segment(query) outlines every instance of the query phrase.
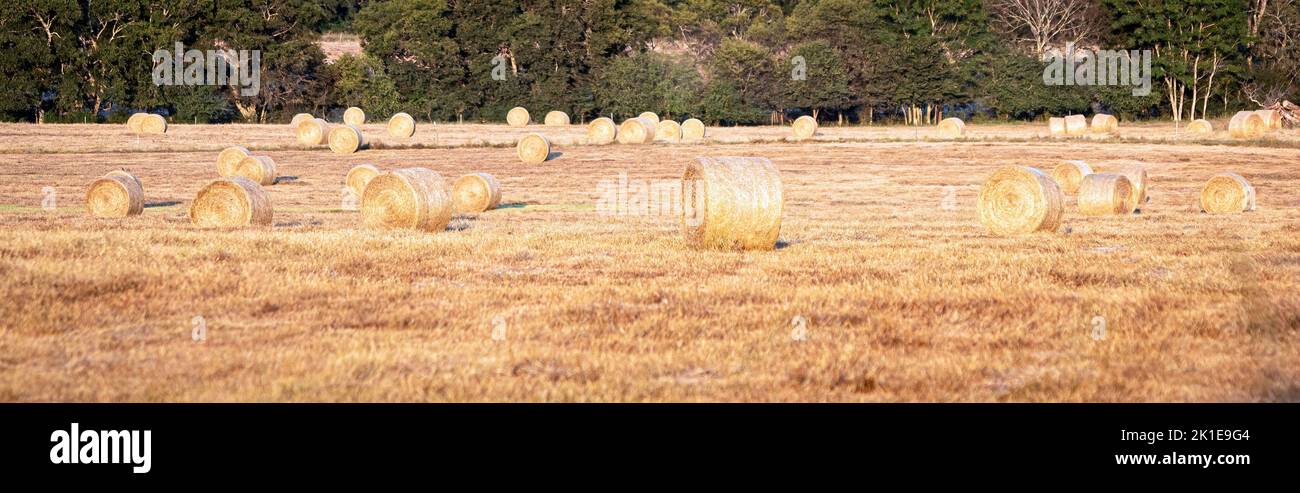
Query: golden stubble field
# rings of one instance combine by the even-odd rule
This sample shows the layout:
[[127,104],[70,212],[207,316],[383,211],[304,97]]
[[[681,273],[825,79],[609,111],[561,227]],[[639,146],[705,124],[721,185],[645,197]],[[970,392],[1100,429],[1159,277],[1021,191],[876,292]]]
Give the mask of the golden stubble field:
[[[1168,126],[1136,125],[1120,139],[1044,140],[1041,125],[970,126],[971,139],[945,143],[904,127],[827,128],[815,143],[780,142],[788,128],[717,128],[706,144],[582,146],[582,128],[529,127],[555,138],[559,158],[538,166],[521,165],[508,145],[521,131],[500,125],[422,125],[411,146],[380,136],[381,125],[366,126],[380,144],[352,156],[296,146],[286,125],[173,126],[166,136],[135,137],[119,125],[6,125],[0,125],[0,401],[1300,401],[1300,152],[1300,131],[1285,130],[1256,146],[1220,140],[1201,144]],[[686,249],[672,214],[601,215],[602,184],[676,179],[693,156],[767,156],[782,173],[786,201],[780,248],[770,252],[703,252]],[[982,180],[1001,165],[1050,167],[1062,158],[1083,159],[1098,168],[1140,163],[1149,169],[1152,202],[1132,217],[1083,218],[1067,205],[1066,231],[1015,238],[990,237],[978,222],[974,201]],[[448,230],[437,234],[365,229],[341,192],[346,169],[366,161],[387,168],[424,165],[448,179],[478,170],[495,174],[504,189],[502,209],[454,218]],[[242,144],[275,158],[284,180],[267,188],[276,210],[273,228],[199,230],[188,224],[187,203],[215,173],[216,150]],[[89,218],[80,204],[87,184],[106,171],[125,167],[143,179],[148,205],[143,216],[122,220]],[[1226,217],[1198,213],[1198,189],[1217,171],[1246,175],[1259,191],[1259,211]]]

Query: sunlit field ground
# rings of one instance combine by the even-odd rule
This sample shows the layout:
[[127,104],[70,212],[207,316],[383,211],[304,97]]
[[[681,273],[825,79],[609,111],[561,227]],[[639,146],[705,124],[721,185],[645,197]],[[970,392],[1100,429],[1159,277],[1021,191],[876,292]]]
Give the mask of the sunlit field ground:
[[[412,140],[387,139],[380,124],[364,127],[375,146],[350,156],[297,146],[287,125],[174,125],[165,136],[134,136],[121,125],[0,125],[0,392],[3,401],[1295,401],[1300,393],[1300,130],[1283,130],[1254,145],[1228,139],[1220,121],[1216,134],[1200,140],[1169,125],[1124,125],[1122,137],[1048,140],[1046,125],[970,125],[965,140],[945,142],[930,128],[824,126],[816,142],[786,142],[788,127],[711,129],[706,143],[588,146],[581,126],[527,128],[551,136],[559,156],[539,166],[520,165],[511,143],[525,131],[500,125],[421,125]],[[765,253],[687,250],[673,215],[601,215],[601,181],[675,180],[694,156],[769,157],[781,172],[786,200],[780,248]],[[1135,216],[1084,218],[1069,204],[1062,232],[1007,239],[988,235],[977,219],[975,201],[980,183],[1000,165],[1049,167],[1062,158],[1084,159],[1101,171],[1132,163],[1148,167],[1152,201]],[[454,219],[447,231],[435,234],[366,229],[341,192],[344,173],[358,163],[430,167],[449,180],[469,172],[489,171],[503,184],[503,208]],[[187,221],[188,202],[215,175],[216,150],[240,144],[274,157],[283,180],[267,188],[276,210],[272,228],[200,231]],[[117,167],[135,172],[144,182],[147,206],[143,215],[125,220],[91,219],[81,205],[87,183]],[[1237,171],[1257,186],[1259,211],[1238,215],[1202,215],[1196,198],[1203,183],[1219,171]]]

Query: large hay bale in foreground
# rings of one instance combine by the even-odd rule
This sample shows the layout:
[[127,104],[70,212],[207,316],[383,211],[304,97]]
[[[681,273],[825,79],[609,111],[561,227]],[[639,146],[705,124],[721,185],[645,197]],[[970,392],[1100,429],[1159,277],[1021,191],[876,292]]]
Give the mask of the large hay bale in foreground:
[[1007,236],[1025,234],[1042,231],[1055,233],[1062,225],[1064,197],[1055,181],[1037,169],[1020,166],[1008,166],[998,170],[991,175],[980,190],[977,207],[981,222],[994,234]]
[[139,127],[141,133],[150,134],[165,134],[168,128],[168,124],[166,120],[163,116],[155,114],[144,114],[140,119],[138,123]]
[[682,224],[686,243],[693,248],[739,250],[774,250],[779,235],[783,208],[783,188],[779,173],[769,159],[756,157],[700,157],[686,166],[682,179]]
[[1109,133],[1113,134],[1118,132],[1118,119],[1112,115],[1099,113],[1094,115],[1091,121],[1091,131],[1094,133]]
[[704,124],[701,120],[694,118],[690,118],[681,123],[683,139],[701,139],[705,137],[706,132],[706,128]]
[[425,168],[403,168],[380,174],[368,183],[361,198],[361,212],[365,224],[370,227],[412,229],[434,232],[444,231],[452,216],[452,202],[445,189],[444,181],[438,173]]
[[1083,115],[1069,115],[1065,117],[1065,134],[1072,136],[1077,136],[1087,134],[1088,124],[1087,118]]
[[113,171],[91,183],[86,192],[85,201],[87,209],[94,217],[118,218],[141,214],[143,210],[144,198],[142,185],[138,178],[131,174],[124,171]]
[[1231,136],[1235,138],[1250,139],[1259,138],[1265,133],[1267,124],[1257,113],[1250,111],[1239,111],[1230,120],[1228,129]]
[[1265,109],[1263,110],[1256,110],[1255,113],[1261,117],[1265,125],[1265,130],[1269,131],[1281,129],[1283,123],[1281,111]]
[[1213,133],[1213,127],[1212,123],[1204,119],[1198,119],[1191,122],[1185,129],[1190,133]]
[[350,189],[354,196],[359,199],[363,194],[365,188],[372,179],[383,172],[377,166],[370,164],[362,164],[353,167],[348,172],[345,179],[346,186]]
[[296,128],[297,141],[302,145],[315,146],[327,143],[329,134],[334,127],[323,119],[317,118],[300,122]]
[[963,136],[965,124],[960,118],[953,117],[944,119],[938,123],[938,132],[941,137],[946,138],[957,138]]
[[1079,212],[1084,215],[1095,216],[1121,214],[1132,214],[1136,205],[1132,201],[1132,185],[1126,177],[1119,174],[1095,173],[1083,177],[1079,186],[1077,199]]
[[1141,210],[1149,200],[1149,184],[1148,175],[1144,167],[1137,165],[1128,165],[1111,172],[1124,175],[1129,180],[1131,187],[1131,201],[1135,210]]
[[1200,195],[1202,210],[1208,213],[1238,213],[1256,210],[1256,192],[1253,186],[1243,177],[1237,173],[1225,172],[1212,177],[1205,185]]
[[603,145],[612,143],[616,140],[618,131],[618,126],[612,119],[605,117],[600,117],[591,121],[587,127],[587,139],[589,144]]
[[818,128],[818,124],[815,118],[808,115],[804,115],[797,118],[792,125],[792,132],[795,140],[802,140],[809,139],[815,136]]
[[657,113],[650,111],[646,111],[638,115],[638,118],[642,118],[647,120],[651,122],[652,124],[657,126],[661,119]]
[[530,121],[530,116],[528,110],[522,107],[513,107],[507,114],[506,119],[509,126],[516,127],[520,127],[527,126]]
[[1093,171],[1087,163],[1081,160],[1063,160],[1051,171],[1051,176],[1061,189],[1063,193],[1072,194],[1077,192],[1081,181],[1084,177],[1093,173]]
[[1059,117],[1051,117],[1049,120],[1049,131],[1051,136],[1062,136],[1066,135],[1066,127],[1065,118]]
[[229,177],[213,181],[199,191],[190,207],[189,213],[192,224],[201,227],[237,227],[255,225],[272,225],[273,211],[269,198],[259,184],[242,177]]
[[336,126],[329,132],[328,139],[329,147],[334,153],[345,154],[350,154],[356,152],[366,145],[364,136],[359,127],[351,125]]
[[302,122],[310,120],[315,117],[309,113],[296,113],[292,118],[290,124],[292,126],[296,129],[296,126]]
[[501,199],[501,191],[498,182],[491,174],[481,172],[461,176],[455,181],[452,188],[453,211],[460,213],[475,213],[482,212],[496,208]]
[[350,107],[345,110],[343,117],[343,120],[346,125],[359,126],[363,125],[366,121],[366,114],[360,107]]
[[566,126],[570,124],[570,117],[564,111],[549,111],[544,118],[544,125],[549,126]]
[[646,118],[637,117],[625,120],[620,126],[618,130],[617,141],[622,144],[643,144],[652,142],[655,137],[657,129],[657,123]]
[[404,112],[400,112],[393,115],[388,122],[386,129],[388,134],[393,137],[402,138],[410,138],[415,134],[416,122],[412,116]]
[[530,133],[523,136],[518,142],[516,148],[518,157],[526,164],[538,164],[547,161],[549,158],[551,150],[549,140],[543,135],[536,133]]
[[277,175],[277,170],[274,160],[268,156],[257,156],[249,155],[241,159],[232,170],[231,176],[239,176],[264,186],[271,185],[275,183]]
[[216,164],[219,176],[225,177],[232,176],[240,161],[246,157],[251,155],[249,150],[241,146],[232,146],[224,149],[218,155]]
[[661,140],[671,142],[681,142],[683,135],[682,127],[676,121],[670,120],[662,120],[657,124],[655,134],[657,140]]

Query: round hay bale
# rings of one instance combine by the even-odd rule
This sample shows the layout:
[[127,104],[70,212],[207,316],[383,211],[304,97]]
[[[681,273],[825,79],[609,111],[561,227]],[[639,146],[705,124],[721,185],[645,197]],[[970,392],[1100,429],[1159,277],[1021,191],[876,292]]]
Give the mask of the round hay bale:
[[333,126],[324,120],[319,118],[313,118],[313,119],[300,122],[296,128],[297,141],[302,145],[317,146],[326,143]]
[[1281,129],[1283,123],[1281,111],[1265,109],[1263,110],[1256,110],[1255,113],[1259,115],[1265,124],[1265,129],[1269,131]]
[[1066,135],[1066,127],[1065,118],[1057,117],[1051,117],[1049,120],[1049,131],[1051,136],[1062,136]]
[[701,157],[686,165],[682,179],[682,202],[681,207],[683,230],[686,244],[693,248],[735,250],[774,250],[779,235],[783,208],[783,188],[779,173],[769,159],[756,157]]
[[491,174],[480,172],[459,177],[453,184],[451,193],[454,211],[460,213],[478,213],[493,209],[500,203],[501,193],[498,182]]
[[813,117],[806,115],[797,118],[792,125],[792,131],[795,140],[802,140],[809,139],[815,136],[818,128],[818,123]]
[[951,117],[953,118],[947,118],[939,122],[938,127],[939,135],[944,138],[957,138],[962,136],[964,132],[964,122],[959,118]]
[[1213,127],[1212,123],[1204,119],[1198,119],[1191,122],[1185,129],[1190,133],[1213,133]]
[[603,145],[612,143],[616,140],[618,131],[618,126],[612,119],[605,117],[601,117],[593,120],[587,125],[587,139],[589,144]]
[[544,125],[549,126],[566,126],[570,124],[570,119],[566,112],[559,111],[549,111],[544,118]]
[[370,164],[362,164],[353,167],[348,172],[345,179],[346,186],[351,190],[355,197],[360,198],[363,194],[365,188],[372,179],[383,172],[377,166]]
[[358,127],[351,125],[337,126],[330,131],[328,137],[329,147],[334,153],[345,154],[355,153],[365,145],[365,140],[362,132]]
[[163,116],[155,114],[146,114],[139,120],[140,132],[148,134],[165,134],[169,125]]
[[617,138],[618,142],[622,144],[641,144],[653,142],[657,129],[657,123],[645,118],[638,117],[625,120],[619,127]]
[[232,146],[224,149],[220,152],[217,158],[217,169],[219,176],[225,177],[232,176],[240,161],[249,156],[250,152],[244,147],[240,146]]
[[662,120],[657,125],[655,134],[657,140],[661,140],[671,142],[680,142],[683,136],[683,132],[680,124],[672,120]]
[[1116,170],[1112,173],[1122,174],[1130,181],[1132,194],[1131,201],[1135,210],[1141,210],[1144,204],[1150,201],[1149,194],[1149,182],[1147,173],[1144,167],[1136,165],[1129,165]]
[[144,200],[143,190],[140,181],[132,175],[124,171],[114,171],[91,183],[86,193],[85,200],[86,206],[91,215],[98,217],[118,218],[141,214],[143,210]]
[[1094,133],[1118,133],[1118,119],[1112,115],[1099,113],[1094,115],[1091,121],[1091,131]]
[[642,118],[652,122],[653,125],[657,125],[660,121],[660,117],[654,112],[646,111],[638,115],[638,118]]
[[1250,111],[1238,111],[1232,118],[1229,123],[1229,132],[1232,137],[1237,138],[1252,139],[1261,137],[1265,133],[1267,124],[1257,113]]
[[343,121],[345,125],[358,126],[358,127],[362,125],[366,122],[366,115],[364,111],[357,107],[350,107],[345,110],[343,117]]
[[1037,169],[1020,166],[1008,166],[995,171],[984,184],[979,195],[977,208],[981,222],[994,234],[1007,236],[1024,234],[1041,231],[1056,232],[1062,224],[1064,199],[1059,187],[1051,178]]
[[297,125],[304,121],[311,120],[315,117],[309,113],[296,113],[292,118],[290,124],[296,128]]
[[1206,184],[1201,192],[1200,198],[1202,210],[1208,213],[1238,213],[1246,211],[1252,211],[1256,209],[1256,192],[1253,186],[1243,177],[1237,173],[1225,172],[1214,176]]
[[517,144],[517,154],[521,161],[527,164],[538,164],[547,161],[550,155],[550,144],[548,139],[543,135],[536,133],[529,133],[520,138]]
[[387,131],[390,136],[401,138],[409,138],[414,135],[416,123],[412,116],[404,112],[400,112],[393,115],[390,119],[387,125]]
[[136,133],[141,133],[141,125],[142,119],[145,115],[145,113],[132,113],[128,118],[126,125],[129,131]]
[[1132,185],[1126,177],[1120,174],[1094,173],[1083,177],[1079,185],[1077,200],[1080,214],[1092,216],[1120,214],[1132,214],[1136,206],[1132,201]]
[[1088,129],[1088,122],[1086,117],[1082,115],[1070,115],[1065,117],[1065,131],[1067,135],[1076,136],[1086,134]]
[[1063,193],[1072,194],[1078,192],[1081,180],[1086,176],[1093,173],[1091,167],[1081,160],[1063,160],[1051,171],[1051,176],[1061,189]]
[[269,198],[260,185],[243,177],[228,177],[213,181],[200,190],[190,207],[189,213],[192,224],[201,227],[237,227],[255,225],[272,225],[273,210]]
[[530,116],[528,110],[522,107],[513,107],[508,113],[506,117],[508,125],[514,127],[520,127],[527,126],[530,121]]
[[241,159],[232,170],[231,176],[235,176],[242,177],[264,186],[274,184],[276,180],[277,174],[276,166],[274,160],[268,156],[255,156],[249,155]]
[[705,137],[706,132],[706,128],[704,124],[701,120],[694,118],[690,118],[681,123],[682,131],[682,135],[684,139],[701,139]]
[[361,212],[365,224],[370,227],[412,229],[434,232],[443,231],[452,217],[452,202],[445,189],[444,181],[438,173],[425,168],[404,168],[383,173],[373,178],[367,185],[361,198]]

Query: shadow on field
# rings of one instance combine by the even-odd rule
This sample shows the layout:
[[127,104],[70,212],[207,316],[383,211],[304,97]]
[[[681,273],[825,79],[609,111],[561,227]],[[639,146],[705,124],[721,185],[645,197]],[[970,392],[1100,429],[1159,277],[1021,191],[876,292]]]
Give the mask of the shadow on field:
[[148,208],[154,208],[169,207],[179,205],[183,202],[174,200],[172,201],[165,201],[149,202],[145,203],[143,207]]
[[294,182],[298,180],[298,176],[280,176],[275,179],[274,184],[277,184],[290,182]]

